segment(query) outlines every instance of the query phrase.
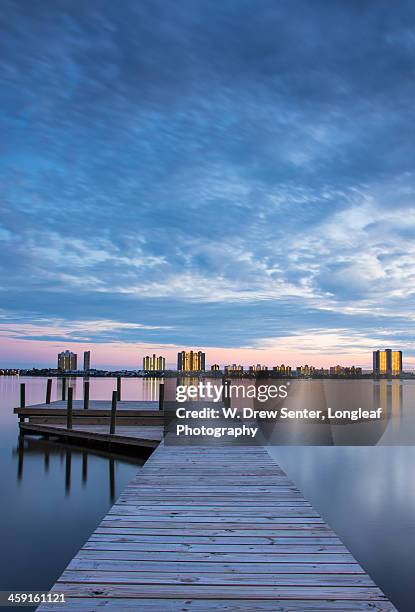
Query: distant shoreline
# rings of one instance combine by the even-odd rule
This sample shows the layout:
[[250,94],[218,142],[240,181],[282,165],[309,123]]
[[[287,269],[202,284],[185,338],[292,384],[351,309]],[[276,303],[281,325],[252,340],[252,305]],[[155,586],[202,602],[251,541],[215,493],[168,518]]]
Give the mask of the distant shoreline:
[[224,373],[224,371],[209,371],[185,372],[173,370],[167,370],[163,372],[145,372],[141,370],[118,370],[114,371],[93,369],[89,371],[61,372],[55,369],[21,369],[5,368],[0,370],[0,376],[16,376],[62,378],[140,378],[144,379],[157,378],[171,378],[184,377],[205,378],[205,377],[221,379],[225,377],[233,380],[250,379],[266,379],[315,380],[326,380],[330,379],[339,380],[410,380],[415,379],[415,372],[403,372],[400,376],[382,375],[375,375],[371,372],[365,372],[360,375],[325,375],[319,374],[304,376],[300,376],[293,374],[290,376],[280,374],[271,370],[252,373],[248,372],[240,373]]

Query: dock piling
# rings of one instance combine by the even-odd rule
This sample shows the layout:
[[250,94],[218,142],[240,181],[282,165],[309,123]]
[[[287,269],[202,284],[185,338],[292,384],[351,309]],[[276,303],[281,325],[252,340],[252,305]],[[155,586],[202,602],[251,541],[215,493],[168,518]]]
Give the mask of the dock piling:
[[116,422],[116,413],[117,405],[118,391],[113,391],[112,398],[111,414],[110,421],[110,435],[114,435],[115,434]]
[[62,377],[62,400],[65,401],[66,399],[66,378],[64,377]]
[[25,387],[25,383],[21,383],[20,386],[20,408],[25,408],[26,404],[26,398]]
[[159,410],[163,410],[164,408],[164,383],[160,383],[159,388]]
[[72,429],[73,423],[73,388],[69,386],[68,390],[67,409],[67,429]]
[[46,404],[50,404],[51,402],[52,381],[52,379],[49,379],[47,380],[46,397]]
[[84,382],[84,399],[83,406],[84,410],[88,410],[89,406],[89,397],[90,385],[89,381],[85,381],[87,382]]
[[117,400],[120,401],[121,401],[121,377],[117,377]]

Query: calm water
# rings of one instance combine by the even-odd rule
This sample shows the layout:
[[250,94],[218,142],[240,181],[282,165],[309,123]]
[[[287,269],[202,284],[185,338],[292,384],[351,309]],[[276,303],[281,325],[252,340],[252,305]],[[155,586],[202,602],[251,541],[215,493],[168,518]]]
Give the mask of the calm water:
[[[415,608],[415,479],[415,438],[415,380],[375,383],[365,380],[358,394],[372,396],[372,387],[376,388],[373,395],[387,410],[388,418],[371,430],[378,430],[372,441],[379,445],[372,447],[362,446],[273,446],[267,448],[271,454],[339,536],[361,564],[394,603],[398,610],[412,612]],[[354,389],[347,381],[329,381],[326,385],[326,396],[344,396],[345,402],[350,401],[349,388]],[[345,390],[339,393],[341,386]]]
[[414,584],[415,562],[415,447],[273,447],[268,450],[340,537],[356,558],[400,611],[414,612],[415,604],[415,588]]
[[[0,377],[0,443],[2,503],[0,507],[2,542],[0,557],[0,589],[48,589],[92,532],[120,492],[140,467],[141,459],[133,462],[51,442],[28,438],[19,450],[17,421],[11,410],[18,402],[19,382],[26,382],[27,404],[44,401],[46,380],[35,378],[21,379]],[[377,443],[386,445],[377,447],[313,446],[272,446],[269,451],[341,538],[361,564],[401,611],[413,611],[415,603],[414,573],[415,566],[415,446],[390,446],[390,444],[408,444],[415,439],[415,382],[404,381],[397,392],[392,391],[391,415]],[[157,381],[123,380],[123,399],[157,399]],[[108,399],[116,385],[114,379],[91,379],[91,399]],[[82,380],[78,379],[76,387],[77,398],[82,396]],[[54,378],[53,396],[59,392]]]
[[[132,478],[143,463],[142,459],[131,460],[97,452],[85,452],[80,448],[27,436],[19,447],[17,418],[12,412],[12,408],[18,405],[19,383],[25,381],[27,404],[44,402],[46,380],[39,378],[0,377],[0,485],[1,495],[0,514],[1,536],[0,569],[0,590],[48,590],[100,521],[121,491]],[[154,399],[157,394],[157,382],[126,378],[123,382],[123,399]],[[91,399],[108,399],[116,385],[113,379],[91,379]],[[77,379],[76,396],[81,397],[83,380]],[[57,382],[54,378],[52,399],[56,398]]]

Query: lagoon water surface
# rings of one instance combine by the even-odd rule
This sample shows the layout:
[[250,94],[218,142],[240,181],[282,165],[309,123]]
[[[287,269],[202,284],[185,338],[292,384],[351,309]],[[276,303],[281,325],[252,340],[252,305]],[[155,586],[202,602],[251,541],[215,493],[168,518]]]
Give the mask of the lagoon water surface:
[[[0,488],[1,492],[0,515],[1,537],[0,562],[0,590],[48,590],[102,519],[115,500],[143,463],[141,458],[131,459],[96,451],[87,451],[79,447],[28,436],[19,442],[17,417],[11,412],[19,402],[19,383],[26,382],[26,405],[43,402],[45,397],[46,379],[38,378],[0,377]],[[123,399],[152,399],[156,392],[156,383],[145,384],[139,379],[123,380]],[[108,399],[116,385],[115,379],[97,379],[91,379],[91,399]],[[76,397],[82,397],[82,378],[71,383],[76,389]],[[53,379],[52,400],[57,398],[57,380]]]
[[[41,378],[0,377],[0,435],[1,487],[0,522],[2,533],[2,545],[0,555],[0,590],[48,590],[98,524],[121,491],[142,465],[142,459],[123,458],[60,443],[29,437],[19,444],[17,417],[11,411],[18,403],[20,381],[26,383],[27,405],[44,401],[46,380]],[[415,448],[407,444],[415,435],[415,382],[402,381],[399,395],[399,409],[394,409],[380,442],[387,445],[374,447],[320,446],[269,446],[268,450],[348,547],[359,562],[400,611],[409,612],[415,608],[415,591],[413,578],[415,571]],[[157,400],[158,380],[123,379],[123,399]],[[115,379],[91,378],[91,399],[108,399],[116,385]],[[76,381],[76,397],[82,397],[82,378]],[[53,399],[57,397],[58,381],[53,379]]]

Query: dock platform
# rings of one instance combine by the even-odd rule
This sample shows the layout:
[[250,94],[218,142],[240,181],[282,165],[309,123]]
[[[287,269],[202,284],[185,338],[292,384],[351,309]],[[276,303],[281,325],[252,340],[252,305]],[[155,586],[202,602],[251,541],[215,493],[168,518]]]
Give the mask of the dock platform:
[[117,401],[116,420],[116,428],[114,433],[110,435],[111,401],[101,400],[90,400],[87,410],[83,409],[83,400],[73,400],[72,427],[68,429],[67,422],[67,401],[61,400],[49,403],[45,403],[15,408],[14,412],[19,418],[19,429],[21,434],[28,435],[50,436],[69,441],[86,444],[93,443],[107,448],[117,446],[123,446],[125,450],[129,448],[157,448],[163,436],[164,411],[159,409],[158,402],[142,401]]
[[263,447],[174,447],[161,442],[157,448],[52,588],[52,592],[65,593],[66,605],[44,604],[37,609],[41,612],[62,609],[80,612],[150,610],[157,612],[203,610],[296,612],[305,611],[395,611],[394,607],[324,521]]

